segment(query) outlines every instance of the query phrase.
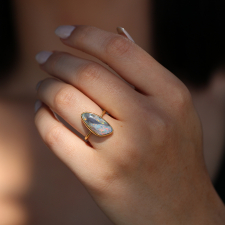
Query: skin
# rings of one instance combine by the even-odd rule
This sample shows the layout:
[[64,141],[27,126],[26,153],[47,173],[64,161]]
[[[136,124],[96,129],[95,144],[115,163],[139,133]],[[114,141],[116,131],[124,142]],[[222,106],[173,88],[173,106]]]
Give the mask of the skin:
[[[146,0],[135,0],[131,2],[127,0],[108,2],[101,0],[94,0],[95,11],[93,9],[93,0],[79,1],[70,0],[64,1],[40,0],[13,1],[18,41],[20,52],[17,63],[11,73],[12,77],[8,83],[0,85],[0,110],[1,114],[0,121],[1,142],[0,155],[0,181],[1,185],[0,196],[0,224],[14,225],[21,224],[39,224],[70,224],[75,222],[79,224],[112,224],[98,208],[80,183],[70,170],[59,160],[48,149],[41,141],[33,124],[33,107],[36,97],[35,86],[38,81],[47,77],[46,73],[39,69],[34,59],[35,54],[43,49],[65,51],[89,59],[93,58],[61,43],[54,33],[56,27],[63,24],[90,24],[115,33],[116,26],[122,26],[126,28],[139,46],[154,55],[153,48],[152,26],[150,17],[152,8],[150,2]],[[204,148],[207,166],[209,172],[212,179],[215,177],[220,161],[223,148],[224,126],[222,122],[224,117],[224,98],[225,82],[221,82],[221,76],[214,76],[214,81],[205,90],[196,90],[189,86],[195,106],[202,120],[204,133]],[[28,199],[27,210],[24,206],[24,195]],[[206,116],[205,112],[212,108],[212,104],[215,111],[211,110]],[[210,123],[214,124],[213,135]],[[31,221],[27,220],[29,215]]]
[[[92,27],[86,26],[78,26],[67,39],[62,40],[64,44],[83,51],[99,59],[108,65],[123,78],[136,87],[138,91],[134,90],[112,73],[99,64],[57,51],[51,55],[47,62],[41,65],[42,69],[62,81],[52,78],[42,81],[38,89],[38,97],[44,104],[38,111],[35,117],[35,123],[43,139],[53,152],[67,164],[87,189],[96,202],[109,218],[116,224],[225,224],[225,208],[212,186],[203,158],[202,135],[201,123],[193,105],[190,93],[184,84],[143,50],[127,38]],[[57,113],[83,135],[87,135],[87,130],[79,118],[82,112],[90,111],[100,115],[102,107],[110,114],[103,117],[111,124],[115,131],[111,136],[100,138],[93,135],[89,138],[90,145],[87,144],[57,120],[48,107]]]

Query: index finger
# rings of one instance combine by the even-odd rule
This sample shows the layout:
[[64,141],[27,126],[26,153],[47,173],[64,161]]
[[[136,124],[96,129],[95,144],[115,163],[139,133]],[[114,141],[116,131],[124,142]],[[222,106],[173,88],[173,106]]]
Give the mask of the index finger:
[[93,56],[99,59],[107,64],[122,77],[127,81],[133,85],[139,90],[144,93],[148,95],[153,95],[165,93],[165,89],[168,95],[168,89],[173,88],[173,84],[177,83],[178,79],[171,73],[146,52],[137,45],[128,39],[120,35],[104,31],[94,27],[88,26],[75,26],[72,32],[69,37],[65,38],[65,36],[60,35],[61,30],[63,30],[64,26],[57,27],[56,34],[64,38],[62,38],[63,43],[70,46],[80,50]]

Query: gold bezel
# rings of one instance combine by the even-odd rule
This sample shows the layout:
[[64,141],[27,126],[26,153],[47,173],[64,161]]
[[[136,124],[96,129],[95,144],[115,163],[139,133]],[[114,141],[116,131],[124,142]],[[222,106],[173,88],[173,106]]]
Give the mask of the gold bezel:
[[[113,132],[114,131],[112,126],[104,119],[100,116],[94,113],[90,112],[83,112],[81,115],[81,119],[84,124],[90,132],[99,137],[103,137],[111,135]],[[109,133],[105,135],[100,135],[93,131],[85,121],[83,120],[82,115],[83,114],[85,113],[88,113],[93,114],[97,116],[107,122],[112,129],[113,130]]]

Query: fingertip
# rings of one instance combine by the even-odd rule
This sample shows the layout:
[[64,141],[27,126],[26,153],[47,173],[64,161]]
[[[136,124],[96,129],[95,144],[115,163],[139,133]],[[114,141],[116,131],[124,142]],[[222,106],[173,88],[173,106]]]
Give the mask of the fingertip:
[[77,26],[65,25],[61,25],[63,26],[58,26],[60,27],[56,28],[55,33],[57,36],[63,39],[65,39],[69,37],[76,27]]
[[44,64],[53,53],[54,52],[46,51],[42,51],[38,53],[35,57],[36,61],[40,64]]

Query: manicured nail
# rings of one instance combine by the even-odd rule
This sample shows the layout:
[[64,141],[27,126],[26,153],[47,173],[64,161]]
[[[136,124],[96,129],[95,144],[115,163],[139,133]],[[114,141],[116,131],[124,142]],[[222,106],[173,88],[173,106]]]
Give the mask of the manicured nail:
[[133,42],[135,41],[133,39],[128,32],[123,28],[121,27],[117,27],[117,31],[119,35],[120,34],[127,37],[127,38]]
[[37,91],[40,86],[42,82],[42,80],[38,82],[35,88],[36,90]]
[[58,115],[51,109],[49,110],[51,110],[53,114],[57,121],[58,120],[60,122]]
[[38,53],[35,58],[38,63],[40,64],[44,64],[53,53],[48,51],[42,51]]
[[39,110],[42,105],[42,102],[39,100],[38,99],[35,103],[35,113]]
[[59,37],[63,39],[65,39],[69,37],[74,29],[76,28],[75,26],[67,25],[62,25],[64,26],[60,26],[55,30],[55,34]]

